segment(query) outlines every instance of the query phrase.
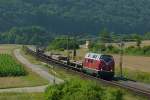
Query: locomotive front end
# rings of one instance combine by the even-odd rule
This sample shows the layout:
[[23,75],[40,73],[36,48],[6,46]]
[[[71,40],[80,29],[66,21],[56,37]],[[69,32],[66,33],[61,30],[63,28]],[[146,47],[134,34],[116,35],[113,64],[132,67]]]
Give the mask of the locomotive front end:
[[86,55],[83,62],[83,68],[84,72],[94,75],[96,75],[98,77],[105,79],[112,79],[114,76],[115,63],[113,57],[110,55],[99,54],[93,53],[90,53],[86,54]]

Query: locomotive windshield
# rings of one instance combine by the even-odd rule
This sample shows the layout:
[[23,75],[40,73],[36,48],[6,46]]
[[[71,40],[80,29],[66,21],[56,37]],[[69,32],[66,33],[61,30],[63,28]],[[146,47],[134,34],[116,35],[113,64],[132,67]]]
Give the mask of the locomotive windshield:
[[112,61],[112,56],[108,55],[103,55],[99,58],[102,59],[106,62],[108,62]]

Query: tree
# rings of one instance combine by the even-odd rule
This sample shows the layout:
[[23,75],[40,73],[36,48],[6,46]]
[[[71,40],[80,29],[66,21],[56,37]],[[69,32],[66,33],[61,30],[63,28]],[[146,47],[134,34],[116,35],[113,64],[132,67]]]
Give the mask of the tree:
[[100,33],[100,42],[103,43],[107,43],[111,42],[111,37],[109,32],[105,29],[103,29]]
[[144,39],[149,40],[150,40],[150,32],[146,32],[144,35]]
[[141,39],[142,38],[137,38],[136,42],[137,40],[137,46],[140,47],[142,42]]
[[139,47],[141,46],[142,40],[142,36],[141,36],[137,34],[133,34],[133,39],[137,40],[136,41],[136,46]]

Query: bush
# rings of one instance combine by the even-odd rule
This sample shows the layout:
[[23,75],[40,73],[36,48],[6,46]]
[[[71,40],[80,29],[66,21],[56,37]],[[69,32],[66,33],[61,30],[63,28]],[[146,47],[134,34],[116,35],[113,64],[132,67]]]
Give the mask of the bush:
[[144,54],[146,55],[150,55],[150,46],[144,46],[143,49]]
[[138,47],[131,46],[126,48],[125,47],[125,52],[126,54],[137,55],[142,55],[143,54],[142,49]]
[[103,53],[110,53],[117,54],[121,51],[120,50],[119,48],[112,45],[105,46],[105,44],[93,43],[89,46],[90,51],[95,52],[100,52],[101,51]]
[[107,48],[107,52],[110,53],[118,54],[120,51],[120,49],[119,48],[112,45],[108,45]]
[[106,47],[105,44],[93,43],[91,43],[89,47],[90,51],[95,52],[105,52],[106,51]]
[[123,92],[119,89],[108,87],[105,87],[98,84],[94,82],[90,81],[85,81],[78,79],[73,79],[69,81],[60,85],[50,86],[47,88],[45,94],[46,100],[106,100],[107,97],[107,100],[122,100],[123,94]]
[[54,86],[53,88],[51,87],[48,88],[46,92],[47,92],[46,95],[47,99],[46,97],[46,100],[59,100],[60,97],[61,99],[61,91],[59,91],[59,86]]
[[26,75],[26,71],[24,70],[23,66],[17,63],[16,62],[12,57],[13,56],[11,56],[7,54],[0,54],[0,77],[13,76],[21,76]]
[[122,91],[118,90],[120,89],[111,88],[107,88],[105,92],[106,92],[106,95],[104,95],[105,100],[122,100],[123,99],[123,95]]

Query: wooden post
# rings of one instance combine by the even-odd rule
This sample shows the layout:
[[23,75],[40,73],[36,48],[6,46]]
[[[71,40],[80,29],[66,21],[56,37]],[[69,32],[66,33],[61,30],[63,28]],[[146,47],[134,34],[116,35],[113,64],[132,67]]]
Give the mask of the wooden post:
[[124,44],[123,41],[121,41],[120,46],[120,61],[119,66],[120,64],[120,77],[123,78],[123,67],[122,69],[123,65],[123,48]]
[[77,59],[76,58],[76,38],[74,36],[73,41],[74,42],[73,45],[74,45],[73,52],[73,60]]

